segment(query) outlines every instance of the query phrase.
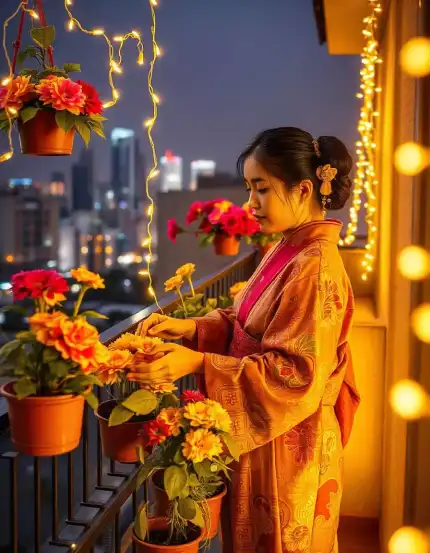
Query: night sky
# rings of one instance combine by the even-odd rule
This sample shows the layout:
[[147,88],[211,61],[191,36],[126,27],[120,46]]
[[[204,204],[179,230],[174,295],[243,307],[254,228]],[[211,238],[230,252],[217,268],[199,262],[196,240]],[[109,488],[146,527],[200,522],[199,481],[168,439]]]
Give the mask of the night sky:
[[[157,10],[159,43],[166,52],[159,62],[154,75],[154,87],[163,100],[155,136],[160,156],[167,148],[183,157],[187,179],[189,162],[197,158],[215,159],[220,170],[234,171],[236,156],[253,135],[265,128],[286,125],[303,127],[315,135],[333,134],[344,140],[351,148],[356,138],[356,124],[359,106],[355,96],[358,85],[359,58],[329,56],[325,46],[319,47],[311,0],[161,0]],[[55,60],[58,65],[68,62],[82,63],[82,78],[95,85],[104,99],[108,98],[106,42],[101,37],[87,37],[78,31],[66,32],[64,28],[66,17],[62,0],[43,0],[48,21],[57,27]],[[122,34],[135,28],[142,31],[148,60],[150,56],[150,17],[147,0],[73,0],[73,12],[85,28],[103,27],[110,35]],[[142,121],[151,115],[146,83],[148,64],[141,68],[136,65],[137,53],[130,40],[125,49],[124,74],[117,78],[117,86],[121,93],[121,100],[116,107],[106,112],[108,133],[113,126],[131,127],[137,131],[147,152]],[[22,156],[18,153],[12,160],[0,166],[0,180],[11,177],[30,177],[47,181],[52,170],[65,171],[67,178],[73,158],[35,158]],[[98,181],[108,180],[110,173],[108,144],[95,136],[91,142],[96,154],[96,177]],[[18,0],[0,0],[0,16],[2,21],[17,8]],[[15,37],[16,24],[10,27],[9,46]],[[0,62],[1,74],[7,73],[3,54]],[[82,142],[77,138],[74,156],[80,153]],[[0,142],[1,151],[6,151],[6,142],[3,137]]]

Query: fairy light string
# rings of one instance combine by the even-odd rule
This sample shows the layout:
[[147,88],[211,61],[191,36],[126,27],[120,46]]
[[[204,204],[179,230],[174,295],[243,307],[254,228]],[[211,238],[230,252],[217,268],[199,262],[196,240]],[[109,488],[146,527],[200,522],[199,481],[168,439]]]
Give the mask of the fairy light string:
[[382,90],[377,85],[377,67],[382,61],[379,51],[376,33],[379,17],[382,11],[380,3],[376,0],[369,0],[372,11],[363,21],[364,27],[362,32],[365,40],[365,44],[361,56],[360,91],[356,96],[362,100],[358,128],[360,139],[356,144],[356,152],[357,158],[350,218],[344,238],[340,241],[340,245],[352,245],[355,241],[358,228],[358,217],[361,210],[363,194],[366,198],[364,206],[366,212],[365,219],[368,229],[364,258],[362,262],[363,270],[362,279],[367,280],[369,273],[373,271],[375,261],[377,242],[377,227],[376,222],[377,204],[376,191],[378,184],[375,166],[376,165],[375,120],[379,115],[376,108],[378,95]]

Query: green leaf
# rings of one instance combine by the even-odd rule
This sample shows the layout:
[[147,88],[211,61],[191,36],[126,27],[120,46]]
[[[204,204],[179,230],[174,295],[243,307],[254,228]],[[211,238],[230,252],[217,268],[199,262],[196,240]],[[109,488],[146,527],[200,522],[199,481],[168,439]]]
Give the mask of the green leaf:
[[[38,53],[36,48],[32,46],[30,46],[20,51],[17,58],[17,65],[20,67],[27,58],[28,57],[37,58],[37,53]],[[21,73],[22,75],[22,70]]]
[[2,346],[0,350],[0,357],[8,358],[15,350],[22,347],[23,346],[23,342],[21,340],[17,339],[9,342]]
[[204,297],[204,294],[198,293],[200,294],[197,294],[193,297],[187,297],[186,302],[195,305],[193,304],[201,303]]
[[26,69],[22,69],[20,73],[21,73],[22,76],[27,76],[33,78],[37,78],[38,74],[38,70],[36,69],[24,68]]
[[102,116],[103,115],[97,114],[93,114],[95,115],[91,115],[90,119],[101,123],[102,122],[107,120],[107,118]]
[[35,335],[30,331],[21,331],[16,334],[16,338],[22,341],[23,342],[28,343],[35,342],[36,340]]
[[215,309],[217,306],[217,299],[213,298],[209,298],[206,302],[206,306],[211,307],[213,309]]
[[147,390],[138,390],[133,393],[122,403],[123,407],[124,407],[133,412],[140,415],[147,415],[151,413],[156,409],[158,405],[158,401],[156,396],[151,392]]
[[[68,374],[72,367],[72,365],[70,361],[59,359],[49,362],[49,370],[53,377],[58,379],[62,378]],[[68,380],[66,385],[69,392],[74,393],[78,393],[84,389],[86,385],[76,378]]]
[[147,505],[144,505],[140,510],[137,515],[134,527],[135,534],[141,541],[145,541],[148,531],[148,522],[147,509]]
[[22,306],[18,305],[8,305],[10,306],[5,306],[0,309],[0,312],[5,313],[9,312],[10,311],[16,312],[26,317],[28,316],[28,312],[27,309]]
[[187,484],[187,475],[186,468],[174,465],[167,468],[164,473],[164,488],[170,500],[180,496],[181,493]]
[[190,487],[197,487],[201,486],[201,483],[198,478],[196,474],[191,473],[189,476],[189,478],[188,483]]
[[88,311],[84,311],[79,315],[89,318],[94,318],[103,319],[107,320],[109,317],[107,316],[92,310],[86,310]]
[[174,457],[173,458],[173,462],[178,465],[182,465],[186,463],[186,460],[182,453],[181,448],[179,448],[175,453]]
[[88,123],[88,124],[93,132],[99,136],[104,139],[106,139],[106,138],[103,127],[101,125],[97,124],[92,124],[90,123],[91,119]]
[[180,515],[183,519],[191,521],[196,517],[197,513],[197,509],[195,501],[189,497],[184,498],[179,498],[178,503],[178,511]]
[[[208,245],[211,242],[210,237],[212,235],[208,234],[199,234],[198,239],[199,246],[204,247]],[[212,240],[213,242],[213,239]]]
[[240,456],[240,451],[238,447],[237,442],[232,438],[230,434],[221,432],[220,434],[231,455],[234,459],[236,461],[238,461]]
[[91,132],[89,126],[79,118],[75,118],[75,126],[77,131],[83,140],[85,144],[87,148],[91,137]]
[[160,400],[159,406],[159,410],[171,407],[178,407],[180,403],[178,398],[175,394],[171,393],[172,394],[163,394]]
[[52,26],[45,26],[47,27],[35,28],[31,29],[30,34],[33,41],[39,46],[44,49],[48,48],[55,40],[55,28]]
[[20,110],[19,115],[24,124],[25,123],[31,120],[36,116],[39,111],[39,108],[31,106],[30,106]]
[[[60,354],[57,350],[53,348],[48,347],[43,349],[43,362],[48,364],[59,359],[60,355]],[[68,367],[70,366],[68,363]]]
[[196,504],[196,514],[194,518],[191,521],[194,525],[200,528],[204,529],[206,525],[205,524],[202,507],[197,503]]
[[63,65],[63,71],[68,74],[68,73],[77,72],[81,72],[81,66],[80,64],[72,63],[67,63]]
[[35,382],[34,382],[28,378],[24,377],[25,378],[21,378],[14,383],[14,390],[16,394],[18,399],[22,399],[29,396],[36,394],[37,390]]
[[69,132],[74,128],[75,124],[75,116],[66,110],[57,111],[55,115],[57,126],[64,130],[65,132]]
[[91,408],[95,411],[98,407],[99,403],[99,401],[96,395],[92,392],[88,392],[84,394],[84,397],[87,402]]
[[209,461],[202,461],[204,462],[196,463],[194,465],[194,469],[196,472],[199,478],[207,479],[208,478],[212,478],[214,475],[212,471],[211,472],[211,467],[212,463]]
[[50,68],[41,72],[37,73],[37,79],[40,80],[48,77],[52,75],[60,77],[67,78],[68,76],[65,72],[57,68]]
[[137,451],[139,458],[139,459],[143,466],[149,454],[148,453],[144,448],[143,446],[139,445],[137,449]]
[[120,404],[115,407],[112,411],[109,419],[108,426],[117,426],[122,424],[128,421],[134,416],[134,412],[126,408]]

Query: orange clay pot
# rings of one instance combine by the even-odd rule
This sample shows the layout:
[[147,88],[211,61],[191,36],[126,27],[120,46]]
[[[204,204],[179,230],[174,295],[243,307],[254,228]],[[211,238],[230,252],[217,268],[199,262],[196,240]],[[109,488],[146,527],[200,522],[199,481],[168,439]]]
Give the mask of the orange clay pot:
[[215,251],[216,255],[229,256],[236,256],[239,252],[240,246],[240,242],[235,236],[231,237],[226,235],[219,234],[215,236],[214,242]]
[[109,426],[108,422],[110,414],[115,406],[118,404],[116,400],[108,400],[100,404],[95,414],[99,421],[102,449],[105,456],[113,460],[124,463],[135,463],[139,461],[139,456],[137,450],[138,446],[142,444],[142,440],[138,435],[145,421],[141,420],[137,421],[132,420],[116,426]]
[[74,127],[71,131],[67,132],[57,126],[55,118],[55,112],[40,110],[34,118],[24,123],[20,119],[18,122],[18,128],[20,137],[21,151],[23,154],[40,156],[67,156],[72,154],[75,131]]
[[[202,506],[204,509],[206,504],[209,514],[209,520],[207,526],[202,535],[202,539],[212,539],[218,534],[221,511],[222,501],[228,491],[224,484],[222,491],[214,497],[206,499]],[[164,471],[157,471],[151,478],[151,488],[154,504],[154,515],[158,517],[166,516],[169,505],[169,500],[163,486],[163,477]]]
[[[195,526],[190,527],[189,537],[190,541],[187,543],[179,545],[157,545],[141,541],[133,532],[132,536],[135,550],[136,553],[169,553],[173,552],[182,553],[198,553],[199,549],[199,544],[202,538],[200,529]],[[149,540],[157,534],[161,538],[165,533],[165,539],[167,539],[169,534],[169,526],[167,518],[163,517],[157,517],[148,519],[148,526]]]
[[67,453],[78,447],[81,435],[85,399],[82,395],[34,396],[21,399],[17,399],[13,388],[14,382],[10,382],[0,386],[0,393],[8,400],[8,410],[12,441],[16,450],[21,453],[34,456],[53,456]]

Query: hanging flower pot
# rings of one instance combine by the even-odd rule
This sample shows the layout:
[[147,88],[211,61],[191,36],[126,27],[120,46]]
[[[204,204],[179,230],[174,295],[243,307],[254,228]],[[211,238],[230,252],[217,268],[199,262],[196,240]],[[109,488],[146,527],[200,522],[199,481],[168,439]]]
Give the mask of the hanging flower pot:
[[72,154],[75,131],[75,127],[67,132],[57,126],[54,111],[40,110],[34,118],[24,123],[19,119],[18,126],[21,148],[21,152],[26,155],[47,156],[67,156]]
[[99,420],[101,441],[104,455],[113,460],[124,463],[135,463],[139,461],[138,447],[142,445],[142,439],[139,435],[144,422],[151,420],[152,416],[135,416],[128,421],[116,426],[109,426],[109,418],[114,408],[118,406],[121,401],[113,400],[108,400],[100,404],[96,412],[96,416]]
[[[222,501],[228,491],[224,484],[218,493],[202,502],[200,502],[203,510],[208,512],[206,527],[203,532],[202,539],[213,539],[218,534],[221,510]],[[167,516],[169,505],[169,500],[164,488],[163,481],[164,471],[159,470],[151,478],[151,488],[154,505],[154,515],[157,517],[162,517]]]
[[132,537],[136,553],[170,553],[174,552],[183,553],[198,553],[199,549],[199,544],[202,538],[202,530],[191,524],[187,530],[186,536],[176,540],[174,536],[169,544],[170,529],[168,519],[164,517],[148,518],[148,528],[147,541],[141,541],[134,532]]
[[222,234],[217,234],[214,239],[214,246],[216,255],[229,256],[234,256],[238,255],[240,247],[240,241],[234,236],[230,236]]
[[0,392],[8,402],[8,410],[12,441],[16,450],[21,453],[34,456],[52,456],[67,453],[75,449],[79,444],[81,434],[85,399],[83,395],[34,396],[18,399],[14,391],[14,382],[10,382],[0,386]]

